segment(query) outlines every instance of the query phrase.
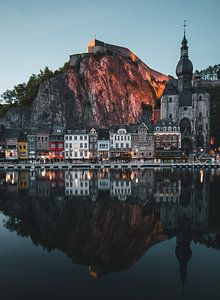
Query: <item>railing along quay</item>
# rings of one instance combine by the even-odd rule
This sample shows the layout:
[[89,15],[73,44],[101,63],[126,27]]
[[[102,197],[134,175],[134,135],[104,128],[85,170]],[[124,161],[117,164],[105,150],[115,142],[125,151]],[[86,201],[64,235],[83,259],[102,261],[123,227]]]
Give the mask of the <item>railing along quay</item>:
[[10,163],[0,163],[0,170],[32,170],[39,169],[58,170],[81,169],[92,169],[90,170],[106,168],[111,169],[136,169],[159,168],[173,168],[188,169],[205,168],[209,169],[214,167],[215,169],[220,168],[220,163],[190,163],[192,162],[186,163],[164,163],[142,162],[118,163],[114,162],[106,163],[101,163],[46,163],[42,163],[38,164],[32,163],[18,163],[14,164]]

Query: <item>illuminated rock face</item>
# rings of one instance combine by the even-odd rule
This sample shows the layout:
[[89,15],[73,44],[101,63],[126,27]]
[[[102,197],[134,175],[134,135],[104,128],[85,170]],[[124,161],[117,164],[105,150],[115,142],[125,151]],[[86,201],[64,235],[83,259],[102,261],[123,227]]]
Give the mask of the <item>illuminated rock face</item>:
[[[90,123],[98,124],[101,126],[107,126],[115,124],[124,124],[133,123],[137,121],[142,112],[142,104],[151,104],[154,108],[155,100],[160,97],[163,92],[165,84],[161,81],[166,79],[166,77],[155,72],[151,76],[148,67],[141,62],[137,61],[134,62],[129,58],[114,52],[109,53],[107,52],[104,54],[92,54],[82,59],[78,64],[78,71],[75,67],[67,72],[67,84],[76,100],[77,111],[82,120],[86,120]],[[151,82],[148,77],[152,78]]]
[[10,128],[17,127],[29,128],[30,127],[36,127],[40,124],[51,124],[64,125],[70,128],[75,127],[80,127],[97,125],[103,127],[116,124],[124,124],[135,123],[138,119],[142,112],[142,104],[150,104],[154,107],[156,99],[160,98],[163,93],[168,77],[151,69],[140,60],[129,50],[125,48],[110,45],[111,47],[104,48],[100,47],[89,47],[89,53],[74,55],[70,56],[70,66],[69,70],[46,81],[40,86],[38,94],[29,108],[13,108],[0,119],[0,123]]

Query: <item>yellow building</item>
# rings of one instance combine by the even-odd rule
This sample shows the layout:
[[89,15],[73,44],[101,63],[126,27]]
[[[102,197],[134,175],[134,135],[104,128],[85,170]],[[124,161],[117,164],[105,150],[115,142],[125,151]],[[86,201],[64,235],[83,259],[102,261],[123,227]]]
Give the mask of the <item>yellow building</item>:
[[27,160],[28,158],[28,150],[27,141],[18,141],[18,147],[17,145],[18,151],[18,160]]

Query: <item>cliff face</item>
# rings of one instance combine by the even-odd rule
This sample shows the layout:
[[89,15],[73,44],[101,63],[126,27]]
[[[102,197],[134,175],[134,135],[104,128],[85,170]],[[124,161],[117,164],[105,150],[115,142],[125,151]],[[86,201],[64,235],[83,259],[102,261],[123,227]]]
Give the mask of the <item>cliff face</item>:
[[17,127],[21,127],[25,128],[36,127],[40,124],[57,124],[64,125],[68,127],[75,127],[92,125],[107,126],[114,124],[126,124],[136,122],[142,111],[142,104],[150,104],[154,107],[155,102],[162,94],[168,77],[151,69],[140,60],[131,52],[125,48],[115,46],[109,47],[105,45],[105,47],[89,47],[89,53],[71,56],[70,63],[70,68],[63,74],[57,75],[46,81],[41,85],[37,96],[29,107],[12,109],[0,118],[0,123],[10,128]]

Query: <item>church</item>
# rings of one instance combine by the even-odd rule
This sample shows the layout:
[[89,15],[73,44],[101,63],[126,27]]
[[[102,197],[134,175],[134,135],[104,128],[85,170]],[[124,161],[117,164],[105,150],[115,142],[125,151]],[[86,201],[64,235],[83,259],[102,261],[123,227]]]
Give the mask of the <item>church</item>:
[[161,119],[168,119],[176,121],[180,127],[181,135],[181,146],[186,155],[197,151],[201,152],[207,152],[209,148],[210,132],[210,95],[200,79],[193,78],[193,65],[188,56],[188,44],[184,29],[184,35],[181,47],[181,56],[176,68],[177,79],[172,78],[168,82],[164,93],[161,99]]

